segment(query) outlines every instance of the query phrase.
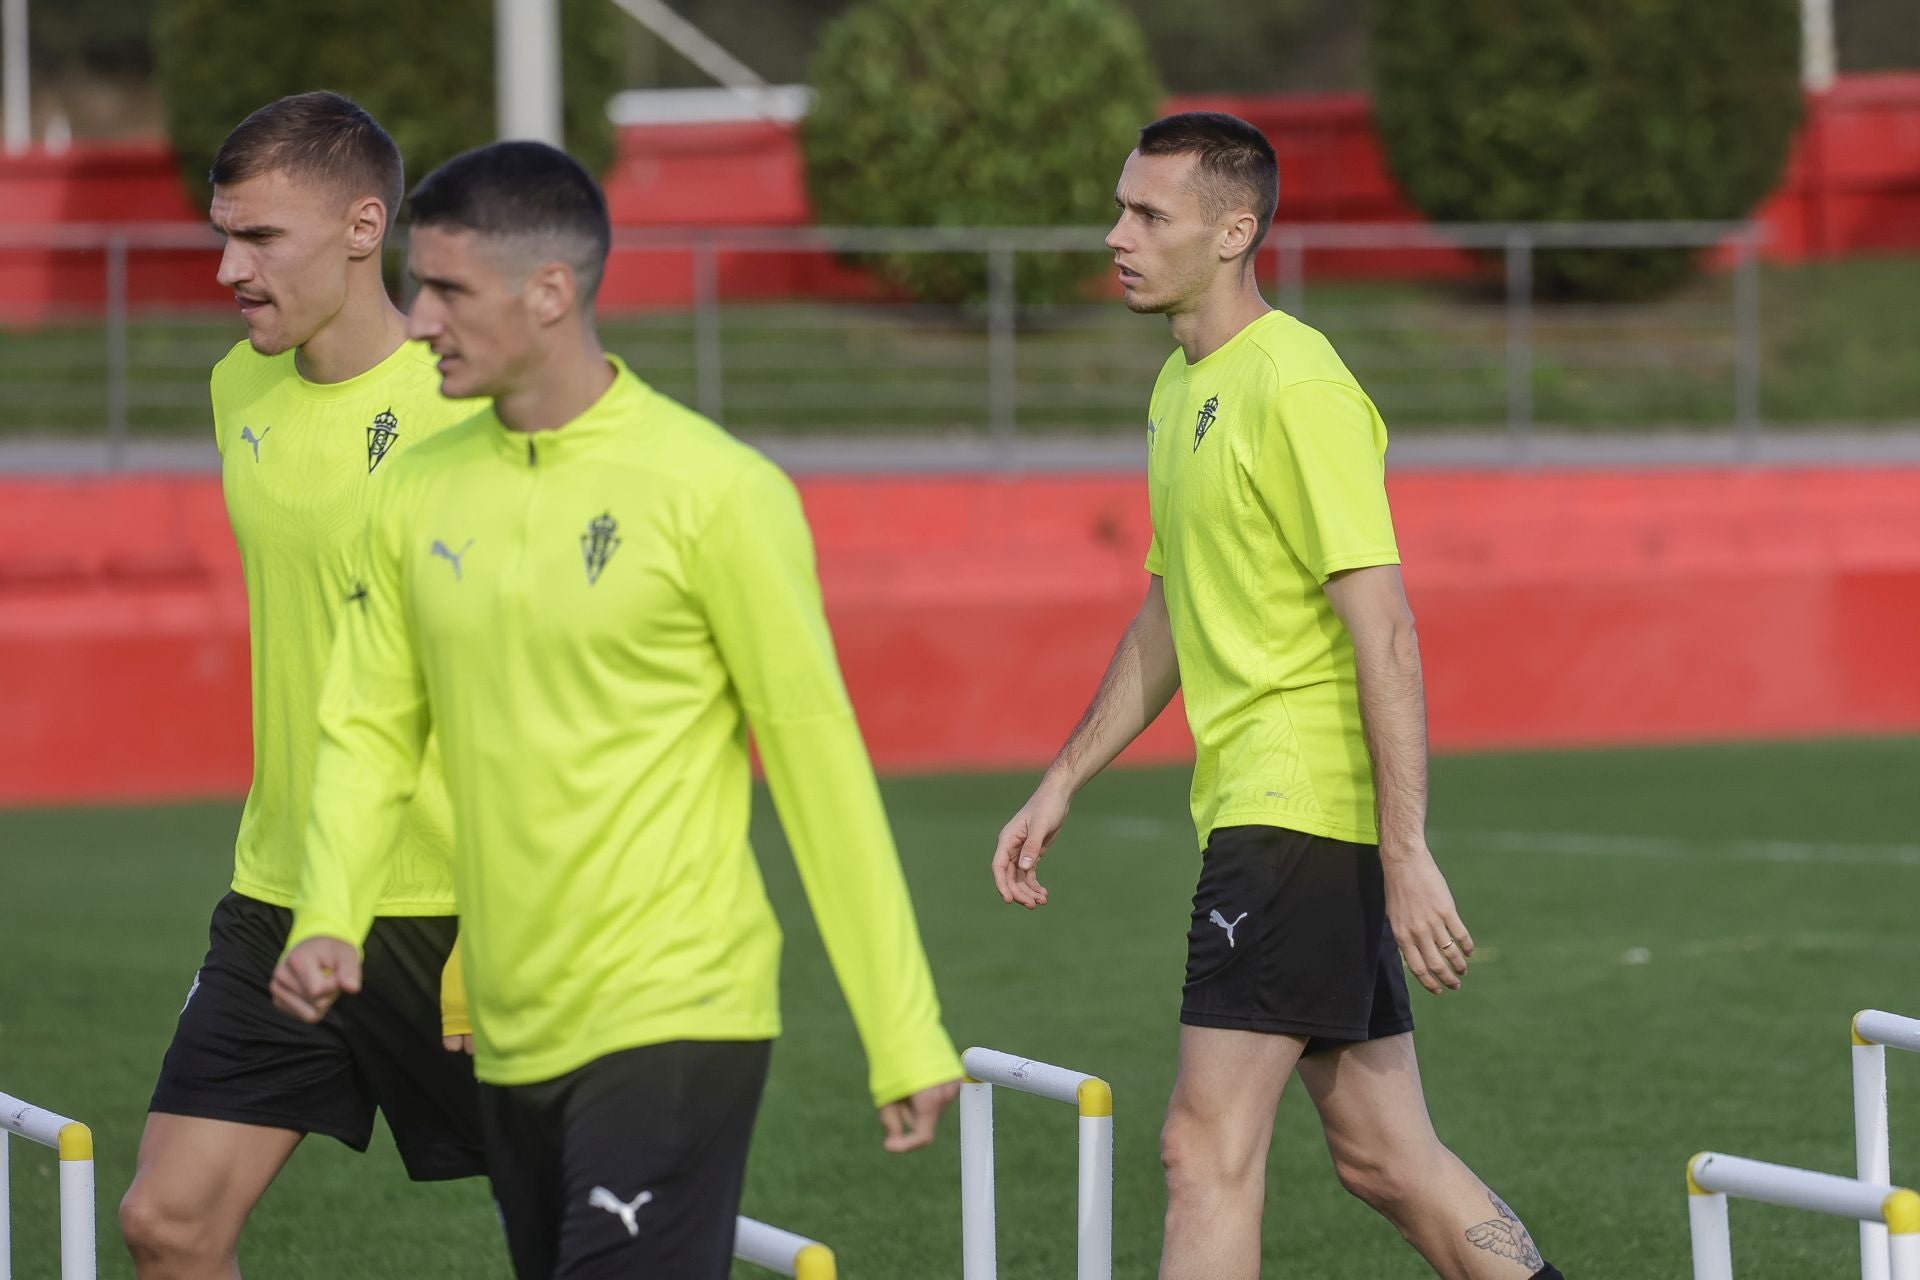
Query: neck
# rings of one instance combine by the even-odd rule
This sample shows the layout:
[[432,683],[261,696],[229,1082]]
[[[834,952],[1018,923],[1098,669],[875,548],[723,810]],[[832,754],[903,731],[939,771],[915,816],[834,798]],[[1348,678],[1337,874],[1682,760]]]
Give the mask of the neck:
[[1237,334],[1271,309],[1260,295],[1253,271],[1235,269],[1223,274],[1190,308],[1169,315],[1170,328],[1189,365],[1197,363],[1223,346]]
[[616,375],[593,331],[585,330],[578,338],[558,343],[534,354],[519,385],[494,398],[494,410],[504,425],[513,431],[532,432],[560,429],[582,415],[609,389]]
[[295,351],[295,367],[300,376],[310,382],[325,384],[341,382],[367,372],[393,354],[406,341],[406,321],[386,293],[375,261],[373,270],[359,272],[349,283],[347,300],[333,318]]

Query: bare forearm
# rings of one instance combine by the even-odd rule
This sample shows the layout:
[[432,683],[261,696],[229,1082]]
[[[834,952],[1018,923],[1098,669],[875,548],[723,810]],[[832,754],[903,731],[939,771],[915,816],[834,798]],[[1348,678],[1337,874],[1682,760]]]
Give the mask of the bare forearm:
[[1157,580],[1121,639],[1092,701],[1047,772],[1044,783],[1072,795],[1116,758],[1165,708],[1179,687],[1179,673],[1163,596]]
[[1374,770],[1377,815],[1383,857],[1391,858],[1399,852],[1424,848],[1428,782],[1428,757],[1423,678],[1416,631],[1410,617],[1403,623],[1355,637],[1356,673],[1365,735]]

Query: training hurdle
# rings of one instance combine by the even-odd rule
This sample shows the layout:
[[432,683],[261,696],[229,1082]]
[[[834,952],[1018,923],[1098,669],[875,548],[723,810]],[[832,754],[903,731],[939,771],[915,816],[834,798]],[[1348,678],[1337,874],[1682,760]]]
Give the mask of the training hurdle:
[[837,1263],[833,1251],[822,1243],[741,1215],[737,1219],[734,1255],[737,1259],[797,1280],[837,1280]]
[[[1874,1009],[1858,1012],[1852,1023],[1852,1063],[1857,1177],[1864,1182],[1882,1184],[1891,1182],[1886,1052],[1887,1047],[1920,1054],[1920,1021]],[[1862,1280],[1891,1280],[1888,1233],[1885,1223],[1862,1221],[1860,1228],[1861,1270]]]
[[92,1134],[87,1126],[0,1092],[0,1280],[11,1278],[11,1211],[9,1174],[10,1136],[14,1134],[57,1151],[59,1160],[60,1280],[92,1280],[96,1277],[95,1186]]
[[1920,1194],[1912,1190],[1716,1153],[1694,1155],[1687,1168],[1694,1280],[1734,1280],[1727,1198],[1731,1196],[1789,1208],[1884,1224],[1890,1235],[1890,1280],[1920,1280]]
[[1077,1280],[1112,1280],[1112,1187],[1113,1141],[1111,1088],[1098,1077],[976,1046],[961,1056],[966,1079],[961,1088],[960,1109],[963,1253],[963,1280],[995,1280],[997,1273],[993,1097],[994,1087],[1007,1088],[1075,1106],[1079,1115],[1077,1222]]

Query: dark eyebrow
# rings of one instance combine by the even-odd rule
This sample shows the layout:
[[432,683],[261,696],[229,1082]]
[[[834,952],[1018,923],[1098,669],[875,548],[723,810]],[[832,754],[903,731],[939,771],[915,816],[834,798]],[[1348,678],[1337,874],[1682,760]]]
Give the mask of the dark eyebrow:
[[221,226],[219,222],[210,220],[214,230],[224,236],[245,239],[256,239],[271,235],[282,234],[284,229],[269,225]]
[[460,282],[440,277],[421,276],[409,268],[408,275],[417,285],[434,289],[441,292],[464,292],[466,287]]
[[1115,194],[1115,207],[1131,210],[1144,215],[1163,217],[1167,216],[1166,211],[1146,202],[1138,200],[1127,201]]

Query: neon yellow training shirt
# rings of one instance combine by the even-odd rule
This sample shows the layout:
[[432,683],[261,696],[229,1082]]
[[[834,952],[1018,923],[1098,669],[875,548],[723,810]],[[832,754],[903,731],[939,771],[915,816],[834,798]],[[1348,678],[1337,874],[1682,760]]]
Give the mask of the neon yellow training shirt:
[[1196,757],[1190,806],[1201,845],[1215,828],[1238,825],[1276,826],[1358,843],[1377,843],[1373,778],[1359,706],[1352,641],[1324,594],[1323,583],[1338,571],[1400,562],[1383,481],[1386,428],[1375,407],[1321,334],[1277,310],[1257,319],[1195,365],[1176,349],[1156,380],[1149,416],[1149,484],[1153,536],[1145,568],[1162,578]]
[[[317,706],[338,623],[356,586],[352,566],[361,556],[372,493],[384,485],[397,460],[432,435],[476,412],[477,402],[450,402],[440,395],[433,355],[423,343],[405,343],[379,365],[351,379],[327,385],[301,378],[292,352],[263,357],[242,340],[212,370],[211,397],[226,507],[241,557],[248,602],[251,663],[253,777],[236,840],[234,891],[288,908],[298,893],[318,737]],[[443,915],[453,913],[450,817],[435,751],[415,797],[402,814],[390,879],[376,905],[381,915]]]
[[351,615],[327,683],[308,866],[289,946],[316,935],[363,939],[387,842],[431,723],[441,740],[458,829],[455,869],[479,1078],[505,1086],[552,1079],[623,1048],[672,1040],[760,1040],[778,1034],[777,979],[781,935],[749,843],[749,721],[811,905],[868,1055],[873,1099],[884,1104],[959,1075],[872,770],[840,677],[797,491],[772,464],[704,418],[660,395],[615,361],[616,381],[592,407],[557,432],[514,433],[489,410],[401,461],[379,497],[366,558],[367,601]]

